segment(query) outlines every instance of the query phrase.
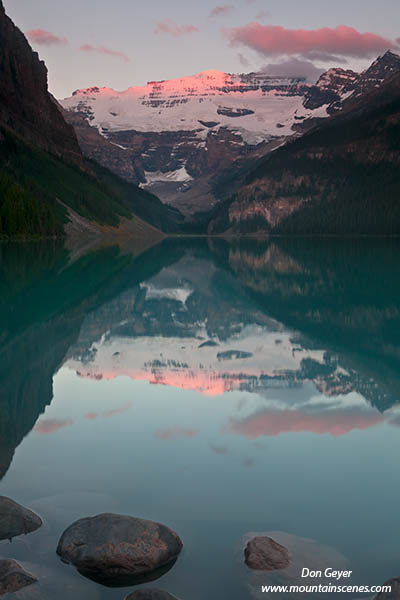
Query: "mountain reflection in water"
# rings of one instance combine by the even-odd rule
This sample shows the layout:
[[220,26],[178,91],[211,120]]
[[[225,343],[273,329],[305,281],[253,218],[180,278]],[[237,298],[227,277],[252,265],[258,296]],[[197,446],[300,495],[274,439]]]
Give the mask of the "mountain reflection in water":
[[[254,395],[241,419],[231,418],[225,429],[251,439],[288,432],[306,431],[321,434],[341,435],[355,429],[366,429],[384,421],[399,426],[398,398],[400,389],[399,344],[400,327],[398,242],[378,240],[294,240],[233,242],[200,240],[196,241],[168,241],[135,257],[114,247],[87,254],[71,264],[64,248],[36,244],[34,253],[28,245],[1,246],[1,367],[0,430],[1,434],[0,475],[6,473],[14,451],[52,399],[52,377],[63,364],[81,377],[105,380],[122,376],[214,396],[234,390]],[[35,425],[38,432],[49,433],[73,424],[68,420],[62,423],[41,420]],[[286,394],[284,390],[301,389],[310,381],[318,394]]]

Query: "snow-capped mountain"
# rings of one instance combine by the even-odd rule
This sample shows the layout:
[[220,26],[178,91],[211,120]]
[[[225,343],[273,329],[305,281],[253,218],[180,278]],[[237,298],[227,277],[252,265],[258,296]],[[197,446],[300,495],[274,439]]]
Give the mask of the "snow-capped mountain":
[[204,141],[210,131],[225,127],[235,132],[247,143],[256,144],[277,133],[277,125],[281,126],[280,134],[290,134],[295,114],[303,117],[309,115],[303,107],[303,96],[308,87],[303,78],[272,78],[262,74],[234,75],[212,70],[202,72],[195,75],[168,81],[150,82],[144,87],[132,87],[125,91],[119,92],[109,88],[94,87],[75,91],[71,97],[62,101],[64,108],[82,113],[95,126],[106,135],[110,133],[131,130],[139,132],[197,131],[199,140]]
[[[61,101],[68,119],[74,124],[84,152],[106,166],[110,165],[122,177],[151,188],[163,199],[170,200],[171,190],[176,200],[177,192],[184,192],[185,201],[177,206],[189,212],[194,208],[207,208],[201,204],[195,207],[193,190],[202,182],[201,196],[204,201],[210,191],[209,180],[223,170],[231,167],[235,161],[243,162],[266,154],[286,141],[289,137],[300,134],[312,126],[316,119],[326,118],[341,109],[347,98],[365,93],[372,88],[378,86],[400,68],[400,57],[390,52],[376,60],[363,74],[339,68],[330,69],[322,75],[316,84],[307,83],[304,77],[272,77],[262,73],[255,73],[235,75],[213,70],[178,79],[152,82],[120,92],[107,88],[92,87],[75,91],[72,96]],[[93,130],[109,143],[100,144],[94,140]],[[129,159],[121,161],[121,152]],[[211,204],[216,201],[208,195]]]

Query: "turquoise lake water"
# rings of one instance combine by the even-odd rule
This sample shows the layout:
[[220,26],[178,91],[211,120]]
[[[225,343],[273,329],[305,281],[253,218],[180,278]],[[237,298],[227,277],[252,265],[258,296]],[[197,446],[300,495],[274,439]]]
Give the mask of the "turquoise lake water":
[[[353,584],[378,585],[400,574],[399,469],[400,428],[400,243],[395,240],[315,240],[235,241],[201,240],[168,240],[141,253],[113,247],[72,254],[55,244],[12,244],[0,246],[0,492],[33,509],[45,522],[36,533],[0,543],[2,557],[13,557],[39,577],[40,596],[17,594],[15,598],[122,600],[136,588],[107,588],[88,580],[57,558],[55,551],[61,532],[76,519],[105,512],[115,512],[160,521],[175,530],[183,540],[185,550],[171,570],[154,583],[142,585],[166,590],[182,600],[242,600],[259,597],[263,575],[256,577],[243,563],[243,537],[250,532],[284,532],[298,549],[297,564],[350,565]],[[313,540],[313,553],[303,555],[304,538]],[[266,573],[265,584],[275,579]]]

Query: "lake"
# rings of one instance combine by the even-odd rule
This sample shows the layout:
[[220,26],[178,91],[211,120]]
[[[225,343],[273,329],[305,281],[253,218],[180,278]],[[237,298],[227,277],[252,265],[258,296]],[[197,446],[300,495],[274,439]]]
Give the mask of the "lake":
[[[279,239],[273,240],[172,239],[143,249],[112,246],[71,253],[56,243],[8,244],[0,245],[0,463],[1,493],[37,511],[44,523],[36,532],[0,543],[2,557],[13,557],[39,576],[42,598],[101,600],[123,599],[136,588],[107,588],[89,580],[59,560],[55,552],[61,532],[76,519],[105,512],[116,512],[158,521],[171,527],[182,538],[185,549],[172,569],[155,582],[138,587],[158,587],[183,600],[243,600],[260,596],[260,584],[271,576],[251,572],[243,563],[243,537],[250,532],[283,532],[298,550],[297,561],[322,561],[327,568],[341,561],[352,569],[352,584],[379,585],[400,574],[399,468],[400,428],[400,241],[380,239]],[[311,555],[303,554],[304,538],[313,540]],[[25,589],[12,598],[37,598]]]

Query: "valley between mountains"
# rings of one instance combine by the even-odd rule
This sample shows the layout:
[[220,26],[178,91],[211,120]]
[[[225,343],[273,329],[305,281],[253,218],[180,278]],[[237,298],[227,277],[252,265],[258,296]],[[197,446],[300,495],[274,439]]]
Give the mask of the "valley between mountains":
[[232,74],[211,70],[173,80],[155,81],[120,92],[109,88],[91,87],[75,91],[71,97],[57,101],[48,91],[46,67],[22,33],[7,16],[0,0],[0,236],[8,238],[116,235],[147,237],[174,234],[242,235],[255,234],[314,235],[398,235],[400,231],[399,191],[400,109],[400,57],[390,50],[377,58],[363,73],[337,67],[329,69],[313,84],[304,77],[272,76],[267,73]]

